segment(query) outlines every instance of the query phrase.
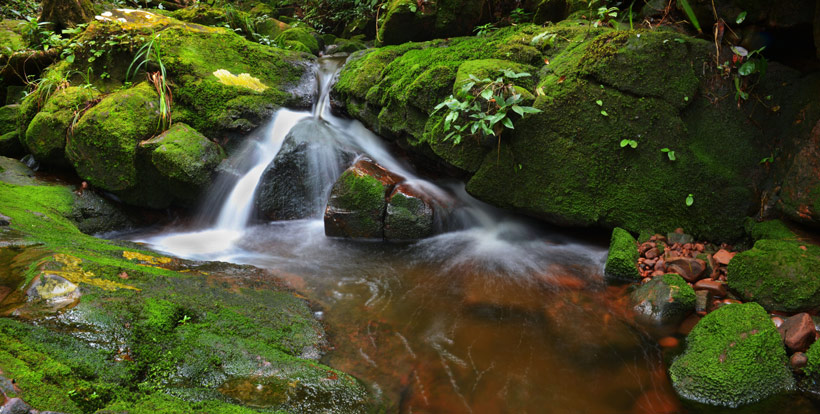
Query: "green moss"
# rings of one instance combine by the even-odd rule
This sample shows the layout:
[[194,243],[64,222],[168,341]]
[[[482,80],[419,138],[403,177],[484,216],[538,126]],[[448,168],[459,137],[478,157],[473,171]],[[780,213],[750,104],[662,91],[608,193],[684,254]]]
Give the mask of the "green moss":
[[820,380],[820,341],[815,341],[809,348],[806,353],[808,360],[806,367],[804,367],[803,372],[805,375],[815,381]]
[[765,309],[789,312],[798,312],[820,308],[820,247],[812,244],[793,241],[764,239],[756,242],[753,249],[738,254],[730,261],[727,272],[728,287],[738,294],[745,300],[759,302]]
[[743,404],[759,401],[777,393],[791,389],[795,384],[787,363],[787,359],[780,335],[764,309],[755,303],[728,305],[708,314],[696,325],[687,338],[687,350],[673,362],[669,372],[675,389],[682,398],[710,404],[733,407]]
[[618,281],[636,282],[640,280],[640,274],[637,267],[637,263],[639,256],[636,239],[627,231],[620,228],[615,228],[612,233],[609,250],[605,267],[605,274],[608,279]]
[[16,158],[21,157],[26,153],[18,137],[18,132],[15,130],[0,136],[0,156]]
[[695,309],[696,296],[692,287],[678,274],[669,273],[659,277],[655,277],[647,283],[640,285],[631,295],[635,313],[648,324],[671,325],[679,323]]
[[139,141],[150,137],[159,128],[159,98],[152,85],[144,82],[129,89],[109,95],[98,104],[86,112],[76,124],[72,138],[66,147],[66,154],[80,177],[97,187],[110,191],[123,191],[132,189],[137,186],[136,150]]
[[296,42],[301,44],[308,49],[311,54],[318,54],[320,49],[318,40],[316,38],[309,29],[302,27],[294,27],[284,31],[275,38],[274,42],[278,44],[284,44],[287,42]]
[[762,239],[783,240],[798,240],[799,236],[789,229],[783,221],[779,220],[770,220],[759,222],[751,218],[747,218],[745,224],[745,229],[747,234],[754,242]]
[[13,105],[8,105],[0,107],[0,135],[6,134],[10,132],[17,132],[17,121],[19,114],[20,110],[20,106],[18,103]]
[[21,20],[12,20],[0,20],[0,56],[8,56],[17,51],[26,49],[26,43],[21,34],[16,31],[18,25],[25,22]]
[[65,155],[65,147],[70,135],[69,130],[89,103],[99,96],[99,92],[89,88],[69,87],[52,94],[42,107],[41,111],[36,114],[29,124],[22,141],[27,150],[41,163],[62,166],[68,165]]

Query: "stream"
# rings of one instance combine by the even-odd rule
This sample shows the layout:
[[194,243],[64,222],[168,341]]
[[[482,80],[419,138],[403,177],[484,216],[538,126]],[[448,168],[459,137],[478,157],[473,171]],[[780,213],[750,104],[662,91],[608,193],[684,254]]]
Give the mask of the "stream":
[[[329,110],[328,88],[345,59],[322,58],[318,72],[319,97],[312,112],[280,109],[260,136],[250,140],[234,164],[243,172],[238,178],[223,177],[214,187],[199,221],[191,227],[145,231],[132,238],[160,251],[188,259],[233,262],[278,270],[296,290],[317,305],[315,315],[324,321],[334,348],[321,361],[360,378],[391,412],[414,413],[668,413],[684,411],[668,380],[665,362],[672,356],[657,345],[657,338],[636,325],[630,316],[624,287],[607,286],[602,277],[607,248],[605,237],[570,236],[531,221],[502,213],[470,197],[460,183],[424,181],[407,164],[391,155],[383,141],[358,122],[335,117]],[[456,210],[437,236],[410,243],[365,242],[326,238],[322,217],[324,202],[308,219],[266,222],[254,219],[254,195],[264,171],[274,160],[289,132],[297,127],[314,132],[323,149],[309,155],[319,170],[311,172],[310,188],[324,200],[344,166],[330,165],[334,145],[358,150],[428,194],[455,201]],[[232,395],[242,401],[258,401],[259,395]]]

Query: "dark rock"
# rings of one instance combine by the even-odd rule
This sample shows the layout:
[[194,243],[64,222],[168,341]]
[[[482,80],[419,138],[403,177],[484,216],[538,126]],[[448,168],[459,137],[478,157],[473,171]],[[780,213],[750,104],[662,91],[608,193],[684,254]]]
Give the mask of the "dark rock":
[[693,283],[699,279],[704,272],[706,267],[705,262],[699,259],[694,259],[686,257],[671,257],[666,260],[666,267],[668,272],[680,274],[686,281]]
[[696,312],[704,316],[708,311],[709,306],[713,299],[713,293],[708,290],[696,290],[695,293],[696,300],[695,301],[695,312]]
[[0,226],[7,226],[11,224],[11,218],[0,213]]
[[790,352],[799,352],[806,351],[815,340],[815,326],[810,316],[806,313],[801,313],[787,318],[778,329],[785,345]]
[[637,242],[631,234],[625,230],[620,228],[615,228],[612,233],[609,250],[605,267],[605,277],[611,281],[636,282],[640,280],[641,276],[637,267],[637,263],[639,256]]
[[662,325],[679,323],[695,309],[696,297],[695,293],[692,289],[678,274],[667,274],[662,276],[654,278],[649,282],[639,287],[631,296],[633,307],[639,318],[647,323]]
[[72,211],[68,216],[77,226],[81,231],[87,234],[96,234],[127,229],[132,227],[133,223],[129,217],[115,203],[96,194],[93,190],[87,189],[78,194],[74,195],[75,201]]
[[752,249],[737,254],[728,265],[727,272],[728,288],[746,301],[754,301],[760,303],[765,309],[793,313],[820,308],[820,247],[811,244],[794,241],[768,240],[758,240]]
[[31,407],[20,398],[12,398],[5,403],[0,410],[0,414],[27,414],[31,411]]
[[807,366],[808,362],[808,358],[806,354],[802,352],[795,352],[790,358],[789,362],[792,368],[795,372],[802,373],[803,369]]
[[387,205],[386,198],[393,188],[402,178],[388,171],[374,162],[366,158],[362,158],[344,172],[333,186],[324,215],[325,235],[332,237],[342,237],[362,239],[384,239],[384,219]]
[[386,240],[414,240],[431,236],[435,231],[434,226],[435,222],[434,215],[436,210],[431,197],[423,193],[423,189],[405,183],[396,186],[389,197],[386,212],[384,228],[384,236]]
[[299,219],[315,216],[323,211],[329,190],[338,177],[352,162],[356,155],[353,151],[339,146],[333,137],[334,131],[322,122],[313,119],[300,122],[288,134],[275,158],[263,173],[257,192],[256,205],[263,216],[271,220],[286,220]]
[[765,310],[756,303],[726,305],[706,315],[687,336],[687,350],[672,362],[669,372],[673,387],[683,399],[714,405],[732,407],[759,401],[794,387],[794,379],[788,365],[788,359],[780,337]]
[[817,226],[820,222],[820,213],[817,209],[820,201],[820,120],[815,125],[807,139],[796,144],[797,147],[789,169],[785,174],[780,194],[780,200],[777,207],[790,218],[797,221]]

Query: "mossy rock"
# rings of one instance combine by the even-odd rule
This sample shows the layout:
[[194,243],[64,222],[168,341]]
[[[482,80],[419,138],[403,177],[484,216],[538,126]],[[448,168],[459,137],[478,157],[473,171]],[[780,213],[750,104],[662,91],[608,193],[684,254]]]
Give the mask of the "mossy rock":
[[304,27],[293,27],[295,28],[290,28],[282,32],[282,33],[275,37],[274,42],[277,44],[290,44],[287,42],[294,42],[302,44],[311,54],[318,54],[320,47],[319,41],[310,30]]
[[185,204],[192,205],[210,185],[212,176],[216,168],[225,156],[221,148],[216,144],[189,126],[183,123],[175,123],[171,128],[158,136],[140,143],[141,152],[148,152],[145,156],[161,177],[161,187],[173,198]]
[[19,114],[19,104],[0,106],[0,156],[3,156],[16,158],[24,155],[25,151],[19,139],[17,122]]
[[777,240],[798,240],[801,238],[796,234],[782,221],[777,219],[760,222],[757,221],[752,218],[747,218],[745,225],[746,233],[752,241],[756,241],[764,239]]
[[820,247],[813,244],[787,240],[764,240],[756,241],[753,249],[738,254],[730,261],[727,271],[728,287],[745,300],[758,302],[767,310],[793,313],[820,309]]
[[19,116],[20,110],[20,104],[15,104],[13,105],[8,105],[0,107],[0,135],[3,135],[13,131],[17,133],[17,121]]
[[15,52],[26,48],[26,42],[17,30],[19,24],[24,23],[22,20],[12,20],[0,20],[0,56],[8,56]]
[[100,93],[91,88],[69,87],[52,94],[38,113],[34,117],[29,124],[22,142],[29,153],[38,161],[46,165],[65,166],[70,165],[65,155],[66,142],[70,140],[70,130],[79,117],[89,104],[99,97]]
[[803,372],[806,376],[812,379],[815,383],[820,380],[820,341],[815,341],[809,348],[806,353],[808,361],[806,367],[804,367]]
[[637,288],[631,295],[633,306],[638,318],[651,325],[672,325],[677,324],[694,311],[696,298],[694,289],[678,274],[669,273],[653,279]]
[[706,315],[692,330],[686,340],[687,346],[686,351],[674,360],[669,369],[673,387],[682,398],[707,404],[732,407],[759,401],[776,394],[793,389],[794,383],[780,335],[765,310],[756,303],[726,305]]
[[612,281],[629,282],[639,282],[641,278],[637,265],[638,260],[640,256],[638,251],[637,240],[627,231],[620,228],[615,228],[611,236],[610,245],[605,267],[605,274],[606,278]]
[[158,129],[160,125],[159,98],[153,86],[145,81],[131,88],[107,96],[95,106],[87,111],[76,124],[72,138],[66,147],[66,154],[73,164],[79,176],[95,186],[108,191],[121,193],[135,188],[138,184],[137,179],[136,150],[140,141],[151,137]]
[[433,39],[467,35],[472,33],[473,29],[484,17],[482,11],[486,6],[486,0],[442,0],[432,3],[419,4],[413,0],[392,0],[388,4],[384,19],[380,26],[377,41],[385,45],[399,44],[412,41],[421,41]]

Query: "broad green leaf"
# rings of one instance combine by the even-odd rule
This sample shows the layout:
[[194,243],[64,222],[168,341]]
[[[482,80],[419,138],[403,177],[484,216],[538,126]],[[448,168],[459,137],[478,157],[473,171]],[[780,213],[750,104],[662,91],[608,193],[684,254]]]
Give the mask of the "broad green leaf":
[[686,206],[692,206],[694,202],[694,199],[693,194],[688,194],[688,195],[685,200]]
[[598,106],[602,106],[603,104],[602,100],[597,100],[595,101]]
[[524,110],[521,106],[517,105],[512,105],[511,109],[516,113],[523,117],[524,114]]
[[492,98],[493,94],[493,91],[490,89],[486,89],[482,91],[480,96],[484,99],[488,101]]
[[514,129],[514,127],[513,123],[511,119],[507,117],[505,117],[502,123],[506,128],[510,129]]
[[743,23],[743,21],[745,21],[747,14],[747,13],[745,10],[738,15],[736,19],[736,23],[739,24]]
[[755,72],[756,68],[755,62],[750,61],[746,61],[738,70],[738,74],[742,76],[746,76],[750,75]]

